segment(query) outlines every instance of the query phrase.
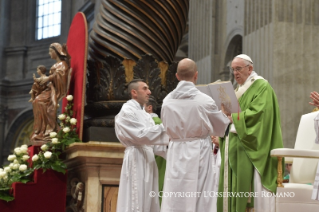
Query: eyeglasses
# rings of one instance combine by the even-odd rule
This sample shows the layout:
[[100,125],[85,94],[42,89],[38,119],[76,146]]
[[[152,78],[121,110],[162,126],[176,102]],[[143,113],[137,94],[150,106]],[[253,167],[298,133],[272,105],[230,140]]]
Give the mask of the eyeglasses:
[[240,72],[241,72],[242,69],[250,65],[248,63],[248,65],[241,67],[235,67],[234,69],[230,67],[230,71],[235,72],[235,71]]

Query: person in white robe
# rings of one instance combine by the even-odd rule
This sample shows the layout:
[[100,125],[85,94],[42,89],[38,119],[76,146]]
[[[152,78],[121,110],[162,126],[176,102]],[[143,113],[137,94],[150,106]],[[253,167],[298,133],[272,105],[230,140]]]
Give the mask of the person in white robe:
[[162,201],[161,212],[193,212],[212,211],[216,206],[213,201],[214,195],[212,193],[214,185],[213,172],[211,135],[223,137],[226,129],[230,122],[228,117],[219,110],[212,98],[198,90],[195,86],[198,74],[195,62],[187,58],[179,62],[177,69],[176,77],[180,81],[175,90],[168,94],[163,101],[161,116],[165,129],[171,140],[167,153],[167,160]]
[[151,116],[143,109],[143,105],[148,101],[149,96],[151,93],[146,83],[141,80],[132,80],[128,86],[128,91],[132,98],[123,105],[120,112],[115,116],[115,129],[116,135],[120,142],[126,147],[122,166],[117,204],[117,212],[159,212],[160,210],[158,195],[158,171],[154,156],[154,149],[162,149],[153,147],[161,144],[166,150],[166,145],[168,145],[169,139],[162,124],[156,126]]
[[[317,170],[315,178],[313,185],[313,189],[312,198],[314,200],[319,200],[319,161],[318,163]],[[319,108],[319,95],[316,91],[312,91],[314,92],[311,92],[310,97],[312,100],[313,101],[308,103]],[[315,126],[316,136],[315,143],[319,144],[319,115],[317,115],[314,120],[314,128]]]

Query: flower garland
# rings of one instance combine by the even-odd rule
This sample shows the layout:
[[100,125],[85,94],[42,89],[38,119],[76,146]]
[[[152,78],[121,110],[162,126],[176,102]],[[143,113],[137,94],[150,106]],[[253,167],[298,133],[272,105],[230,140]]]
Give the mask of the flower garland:
[[65,173],[67,168],[65,164],[60,157],[60,156],[67,146],[75,142],[81,142],[76,132],[76,125],[77,121],[75,118],[71,118],[73,115],[73,102],[72,104],[73,96],[69,94],[66,98],[68,102],[64,113],[58,116],[59,122],[59,128],[58,132],[50,132],[51,142],[45,144],[40,147],[41,151],[37,154],[33,155],[32,160],[32,168],[28,162],[30,157],[27,145],[23,145],[14,149],[14,154],[8,156],[8,161],[11,163],[3,168],[0,168],[0,200],[11,201],[15,198],[10,194],[12,183],[17,182],[27,183],[31,181],[31,174],[37,169],[43,169],[44,173],[47,169],[51,169],[58,172]]

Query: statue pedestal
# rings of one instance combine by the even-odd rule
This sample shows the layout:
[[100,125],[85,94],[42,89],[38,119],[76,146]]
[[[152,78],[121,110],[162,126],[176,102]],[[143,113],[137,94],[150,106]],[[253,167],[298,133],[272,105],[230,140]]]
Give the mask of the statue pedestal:
[[70,145],[65,152],[65,162],[68,168],[68,185],[67,192],[68,196],[77,195],[75,188],[76,183],[80,182],[84,183],[84,190],[81,195],[77,203],[73,202],[72,196],[69,200],[68,208],[72,211],[106,211],[104,206],[108,205],[108,208],[112,208],[112,210],[108,209],[107,211],[112,211],[116,209],[117,193],[125,147],[121,143],[103,142],[89,142],[87,143],[75,143]]

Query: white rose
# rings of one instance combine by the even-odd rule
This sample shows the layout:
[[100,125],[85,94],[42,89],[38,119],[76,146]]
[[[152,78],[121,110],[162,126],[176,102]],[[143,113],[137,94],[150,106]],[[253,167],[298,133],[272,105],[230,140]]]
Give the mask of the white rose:
[[27,155],[23,155],[22,159],[23,161],[27,161],[30,157]]
[[11,172],[11,168],[10,167],[6,167],[5,166],[4,171],[7,173]]
[[[53,138],[57,136],[57,133],[55,132],[51,132],[50,135],[51,138]],[[61,113],[61,115],[62,115],[62,114]]]
[[69,95],[65,98],[69,101],[72,101],[73,100],[73,96],[71,95]]
[[27,145],[23,145],[20,147],[21,153],[27,153],[28,149],[28,146]]
[[20,148],[18,147],[14,149],[15,154],[18,155],[22,153]]
[[14,164],[12,162],[11,164],[10,162],[9,166],[12,170]]
[[33,154],[32,161],[36,161],[40,158],[39,157],[36,153],[34,156]]
[[70,117],[68,116],[67,116],[65,121],[68,122],[70,121]]
[[16,156],[14,155],[9,155],[8,157],[8,161],[14,161],[16,158]]
[[66,133],[70,132],[70,128],[69,127],[65,127],[64,129],[63,127],[63,132]]
[[73,118],[72,119],[71,117],[70,122],[72,125],[76,125],[77,121],[77,119]]
[[13,162],[15,164],[19,164],[19,162],[16,158]]
[[25,144],[20,147],[21,148],[28,149],[28,145]]
[[20,169],[19,168],[20,164],[14,164],[12,168],[14,170]]
[[1,167],[0,169],[0,172],[4,171]]
[[7,173],[3,171],[0,171],[0,179],[8,175],[7,174]]
[[5,181],[8,180],[8,176],[6,174],[3,178]]
[[27,170],[27,165],[23,164],[19,166],[19,171],[23,171]]
[[53,144],[58,144],[59,143],[58,138],[53,138],[52,141]]
[[52,152],[48,151],[47,150],[44,154],[44,157],[47,159],[51,158],[52,154]]
[[64,120],[66,118],[65,114],[60,114],[58,117],[59,120]]
[[41,150],[46,151],[48,150],[48,146],[45,144],[41,146],[41,148],[40,146]]

